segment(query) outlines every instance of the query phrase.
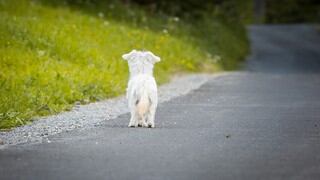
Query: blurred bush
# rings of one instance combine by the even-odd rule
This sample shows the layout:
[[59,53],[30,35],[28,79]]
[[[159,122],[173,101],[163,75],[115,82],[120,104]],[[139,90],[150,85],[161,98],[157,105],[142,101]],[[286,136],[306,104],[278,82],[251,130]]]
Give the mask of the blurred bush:
[[[122,3],[129,5],[132,4],[138,5],[141,7],[143,7],[149,11],[149,13],[161,13],[172,16],[176,16],[182,18],[190,18],[194,19],[201,18],[207,13],[211,13],[217,15],[234,22],[247,23],[252,22],[253,8],[253,4],[252,0],[197,0],[183,0],[185,1],[177,0],[122,0]],[[92,4],[102,4],[107,0],[65,0],[69,4],[78,4],[78,5],[86,3],[89,5]]]
[[280,0],[282,1],[276,0],[266,0],[266,15],[265,19],[266,23],[291,23],[312,22],[320,22],[320,1],[318,0]]

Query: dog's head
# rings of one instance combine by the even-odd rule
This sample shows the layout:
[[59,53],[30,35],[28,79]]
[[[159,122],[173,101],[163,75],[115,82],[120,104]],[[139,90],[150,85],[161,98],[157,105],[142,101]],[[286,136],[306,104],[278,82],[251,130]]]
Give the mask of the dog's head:
[[131,52],[123,55],[122,58],[127,61],[128,61],[129,68],[131,75],[142,74],[152,74],[154,64],[160,61],[160,57],[157,56],[152,53],[153,52],[147,51],[142,51],[132,50]]

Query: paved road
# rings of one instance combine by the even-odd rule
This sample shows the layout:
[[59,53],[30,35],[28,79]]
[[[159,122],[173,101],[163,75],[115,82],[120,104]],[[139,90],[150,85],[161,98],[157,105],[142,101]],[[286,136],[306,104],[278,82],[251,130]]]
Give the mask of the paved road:
[[243,72],[237,72],[211,81],[189,95],[181,97],[160,105],[157,116],[158,129],[130,129],[126,127],[128,120],[128,114],[107,122],[89,131],[74,131],[70,133],[52,137],[52,143],[48,144],[28,145],[13,147],[0,151],[0,179],[78,179],[155,179],[159,180],[172,179],[245,179],[320,179],[320,35],[309,26],[254,26],[250,28],[250,35],[252,43],[252,56],[249,57]]

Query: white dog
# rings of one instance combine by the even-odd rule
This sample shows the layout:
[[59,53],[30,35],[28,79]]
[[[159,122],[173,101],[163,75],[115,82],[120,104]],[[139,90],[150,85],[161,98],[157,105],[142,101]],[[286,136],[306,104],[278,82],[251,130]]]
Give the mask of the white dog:
[[158,101],[157,90],[157,85],[155,80],[153,76],[153,67],[155,63],[160,61],[160,58],[149,51],[140,51],[132,50],[131,52],[122,56],[123,59],[128,61],[129,68],[130,74],[130,78],[128,83],[127,92],[128,105],[131,113],[131,118],[128,126],[131,127],[138,127],[138,126],[155,128],[154,120]]

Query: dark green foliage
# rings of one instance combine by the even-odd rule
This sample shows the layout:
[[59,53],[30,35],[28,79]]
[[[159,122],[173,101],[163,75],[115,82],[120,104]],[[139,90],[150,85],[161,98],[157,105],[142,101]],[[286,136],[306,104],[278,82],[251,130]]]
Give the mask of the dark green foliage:
[[320,22],[320,1],[318,0],[280,0],[282,1],[276,0],[267,0],[266,3],[266,14],[265,21],[268,23],[291,23],[312,22]]
[[253,11],[252,6],[253,4],[251,0],[241,0],[243,1],[235,0],[183,0],[185,1],[177,0],[164,0],[160,1],[154,0],[133,0],[125,2],[129,3],[136,3],[143,6],[147,7],[151,11],[156,11],[165,13],[173,16],[177,16],[183,18],[193,18],[195,19],[203,17],[205,13],[209,13],[217,15],[222,16],[226,19],[234,22],[247,23],[251,21]]
[[[226,19],[234,22],[247,23],[251,22],[252,18],[253,8],[253,4],[252,0],[188,0],[122,0],[121,2],[128,6],[133,5],[137,5],[140,7],[142,7],[150,13],[152,14],[159,13],[165,15],[174,16],[182,18],[193,19],[203,18],[205,14],[209,13],[217,15],[222,16]],[[57,1],[50,0],[46,0],[49,2],[54,4],[58,4],[62,1],[70,5],[79,5],[94,6],[98,4],[105,4],[105,2],[112,2],[109,0],[55,0]],[[112,3],[119,3],[119,0],[113,0]]]

